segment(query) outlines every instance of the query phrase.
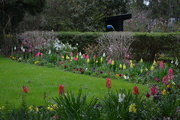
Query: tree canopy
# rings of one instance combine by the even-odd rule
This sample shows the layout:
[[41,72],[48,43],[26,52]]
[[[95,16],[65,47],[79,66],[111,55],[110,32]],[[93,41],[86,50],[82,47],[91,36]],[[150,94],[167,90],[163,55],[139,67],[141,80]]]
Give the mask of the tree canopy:
[[33,15],[42,11],[44,6],[45,6],[45,0],[1,0],[0,3],[0,31],[2,31],[4,33],[11,33],[15,31],[15,29],[18,25],[18,24],[23,18],[25,14],[25,13],[29,13]]

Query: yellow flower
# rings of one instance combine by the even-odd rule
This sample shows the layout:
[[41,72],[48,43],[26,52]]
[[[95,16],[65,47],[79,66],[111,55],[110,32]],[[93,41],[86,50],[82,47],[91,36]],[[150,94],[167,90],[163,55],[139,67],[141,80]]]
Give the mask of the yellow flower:
[[38,106],[37,108],[36,106],[35,111],[38,112],[39,110]]
[[163,95],[166,94],[166,90],[164,89],[162,92]]
[[47,107],[48,110],[53,111],[55,110],[51,107]]
[[88,64],[90,61],[90,59],[87,59]]
[[123,65],[123,70],[127,69],[126,68],[126,65],[124,63]]
[[34,64],[38,64],[39,62],[40,61],[35,61]]
[[33,110],[33,106],[31,106],[33,105],[29,106],[29,110]]
[[69,59],[69,57],[70,56],[66,55],[66,59]]
[[154,70],[154,66],[152,65],[150,69],[150,70]]
[[129,112],[131,112],[136,113],[137,111],[136,107],[135,109],[136,105],[134,103],[130,105],[129,108]]
[[154,65],[156,65],[156,61],[154,59],[153,64]]
[[141,69],[140,72],[141,73],[145,70]]
[[130,63],[130,68],[133,68],[134,64],[132,63]]
[[143,59],[141,57],[140,62],[143,62]]
[[112,60],[111,65],[114,65],[114,60]]
[[119,66],[119,68],[122,68],[123,67],[121,63]]
[[54,109],[58,108],[57,104],[53,104],[52,106]]
[[132,63],[132,60],[130,60],[130,63]]
[[77,58],[80,56],[76,55],[76,59]]
[[149,71],[147,70],[149,69],[145,68],[146,71]]
[[103,59],[101,56],[100,62],[102,63]]

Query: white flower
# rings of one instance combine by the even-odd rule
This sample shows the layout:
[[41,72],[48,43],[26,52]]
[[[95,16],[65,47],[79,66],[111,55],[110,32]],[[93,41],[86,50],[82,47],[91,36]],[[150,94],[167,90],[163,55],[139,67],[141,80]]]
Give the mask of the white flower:
[[177,65],[179,64],[177,59],[176,58],[175,65],[179,66]]
[[14,50],[16,50],[16,46],[15,45]]
[[51,50],[49,50],[48,54],[51,54]]
[[124,74],[124,79],[129,79],[129,76],[125,76]]
[[173,59],[171,62],[172,63],[174,63]]
[[104,52],[103,55],[104,58],[106,56]]
[[118,102],[122,102],[124,100],[125,96],[125,94],[119,94],[118,97]]

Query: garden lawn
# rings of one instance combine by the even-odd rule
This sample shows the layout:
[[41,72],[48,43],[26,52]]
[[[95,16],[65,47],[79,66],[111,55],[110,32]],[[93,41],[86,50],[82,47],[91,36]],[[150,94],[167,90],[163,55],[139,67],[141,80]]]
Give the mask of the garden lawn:
[[[88,98],[92,98],[94,96],[100,98],[100,99],[108,93],[108,88],[105,87],[105,79],[103,78],[99,78],[86,75],[71,73],[72,72],[67,72],[60,70],[56,67],[57,68],[50,68],[33,65],[26,63],[22,63],[11,60],[7,58],[1,57],[0,58],[0,106],[4,105],[8,105],[12,107],[20,107],[22,99],[23,94],[26,96],[25,98],[27,106],[33,105],[40,106],[44,106],[46,102],[47,103],[51,104],[52,101],[53,103],[53,97],[58,97],[58,85],[62,84],[63,85],[65,86],[65,92],[70,91],[77,93],[79,89],[81,89],[82,87],[83,93],[88,93]],[[145,85],[130,83],[122,79],[123,80],[112,79],[111,82],[112,82],[112,86],[111,91],[115,91],[120,89],[121,88],[125,88],[126,90],[131,89],[132,89],[134,85],[139,87],[140,94],[141,94],[145,95],[149,88]],[[29,91],[28,93],[24,93],[22,91],[22,87],[23,85],[28,87]]]

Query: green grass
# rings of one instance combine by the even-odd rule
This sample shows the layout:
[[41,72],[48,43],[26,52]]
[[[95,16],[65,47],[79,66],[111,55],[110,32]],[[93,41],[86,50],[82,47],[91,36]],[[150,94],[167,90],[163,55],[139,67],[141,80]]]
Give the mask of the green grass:
[[[34,105],[38,106],[45,105],[45,102],[52,101],[53,96],[54,97],[58,97],[58,85],[63,84],[65,87],[65,92],[70,91],[77,93],[81,87],[83,91],[83,93],[88,93],[88,97],[97,96],[95,97],[101,98],[107,94],[108,90],[105,86],[105,79],[85,75],[70,73],[72,72],[67,72],[60,70],[57,68],[50,68],[33,65],[25,63],[19,63],[15,61],[8,59],[9,58],[0,57],[0,106],[8,104],[13,107],[19,107],[21,103],[22,95],[22,88],[23,85],[28,87],[29,91],[30,92],[26,94],[26,98],[27,106]],[[131,89],[135,85],[139,87],[141,95],[142,94],[146,94],[147,90],[148,92],[148,87],[145,85],[130,83],[124,80],[118,80],[112,79],[112,87],[111,91],[119,90],[121,88],[125,88],[126,90]],[[44,94],[46,94],[46,98],[44,101]]]

